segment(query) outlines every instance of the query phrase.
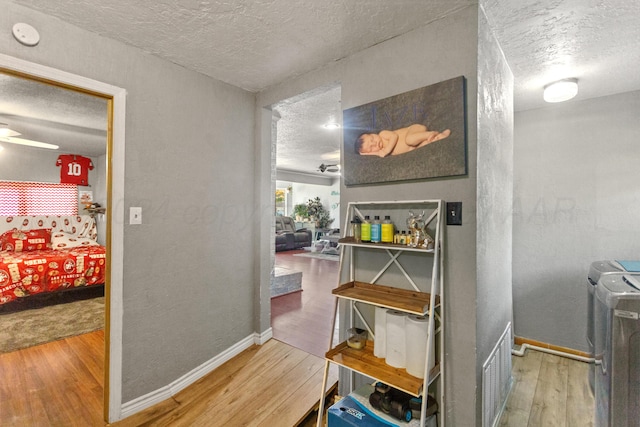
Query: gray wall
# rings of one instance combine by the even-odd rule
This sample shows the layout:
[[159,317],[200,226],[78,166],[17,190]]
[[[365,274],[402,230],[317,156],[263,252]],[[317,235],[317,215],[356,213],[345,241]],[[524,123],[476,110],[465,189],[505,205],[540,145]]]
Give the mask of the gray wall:
[[638,161],[640,126],[640,91],[581,101],[571,101],[542,109],[519,112],[515,116],[513,247],[513,286],[515,335],[586,352],[586,310],[587,298],[586,279],[590,262],[598,260],[640,258],[640,169]]
[[[476,372],[478,387],[482,384],[482,367],[507,326],[512,319],[512,275],[511,271],[512,249],[512,225],[511,214],[513,189],[513,77],[498,43],[490,31],[484,13],[480,13],[479,23],[478,58],[478,111],[477,228],[477,311],[476,320],[477,342]],[[477,419],[482,419],[482,402],[480,398],[476,403]]]
[[[254,253],[248,250],[254,243],[251,226],[254,215],[254,95],[188,70],[135,49],[3,0],[0,18],[0,53],[56,68],[127,89],[126,120],[126,168],[125,198],[113,203],[142,207],[143,226],[124,226],[123,403],[165,386],[250,335],[254,332]],[[41,43],[31,48],[19,45],[10,33],[15,22],[27,22],[40,31]]]
[[[56,183],[60,183],[60,167],[55,165],[59,154],[66,154],[55,150],[30,148],[8,143],[2,143],[4,149],[0,154],[0,180],[19,181],[27,181]],[[98,174],[101,173],[96,166],[99,159],[93,156],[91,160],[94,165],[94,169],[89,171],[88,177],[91,187],[79,186],[79,190],[93,190],[92,188],[99,180]]]
[[[447,328],[446,338],[447,366],[447,425],[476,426],[475,404],[476,400],[476,328],[476,235],[475,214],[476,192],[476,125],[478,8],[473,6],[412,32],[380,44],[359,53],[261,93],[258,99],[258,106],[267,106],[315,88],[338,81],[342,83],[342,108],[346,109],[462,75],[467,79],[468,176],[454,178],[387,185],[341,187],[341,219],[349,201],[366,200],[408,200],[432,198],[463,202],[463,227],[448,227],[445,233],[445,280]],[[382,61],[387,67],[379,66]]]

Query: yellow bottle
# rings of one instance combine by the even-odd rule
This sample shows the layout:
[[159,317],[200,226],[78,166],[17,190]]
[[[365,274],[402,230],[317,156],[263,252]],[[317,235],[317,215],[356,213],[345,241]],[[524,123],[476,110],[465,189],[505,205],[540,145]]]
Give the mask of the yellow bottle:
[[390,219],[390,216],[387,215],[381,225],[381,243],[393,243],[394,230],[394,226]]

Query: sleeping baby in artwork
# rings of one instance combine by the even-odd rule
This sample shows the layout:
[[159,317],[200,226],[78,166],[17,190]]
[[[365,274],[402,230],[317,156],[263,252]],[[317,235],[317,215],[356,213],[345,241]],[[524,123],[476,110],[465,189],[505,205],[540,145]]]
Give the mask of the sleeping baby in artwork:
[[383,130],[378,133],[364,133],[359,136],[356,141],[355,148],[356,152],[361,155],[373,155],[381,157],[403,154],[411,151],[417,148],[425,146],[433,142],[447,138],[452,133],[448,128],[441,132],[430,130],[424,125],[420,124],[414,124],[410,126],[394,130]]

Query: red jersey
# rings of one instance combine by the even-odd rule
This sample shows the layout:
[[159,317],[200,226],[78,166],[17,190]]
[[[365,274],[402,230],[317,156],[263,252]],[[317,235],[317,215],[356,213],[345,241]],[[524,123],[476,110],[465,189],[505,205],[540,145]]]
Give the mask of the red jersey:
[[74,155],[60,155],[57,160],[56,166],[61,166],[61,174],[60,183],[66,183],[87,186],[89,185],[88,178],[88,171],[93,169],[94,167],[90,159],[82,156]]

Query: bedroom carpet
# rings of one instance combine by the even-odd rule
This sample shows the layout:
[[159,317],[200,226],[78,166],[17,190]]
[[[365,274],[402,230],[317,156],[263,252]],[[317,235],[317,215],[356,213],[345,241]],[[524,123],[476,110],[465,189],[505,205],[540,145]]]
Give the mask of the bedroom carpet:
[[21,349],[49,342],[98,330],[103,328],[105,315],[104,297],[78,300],[70,302],[8,313],[0,312],[0,353],[7,353]]

